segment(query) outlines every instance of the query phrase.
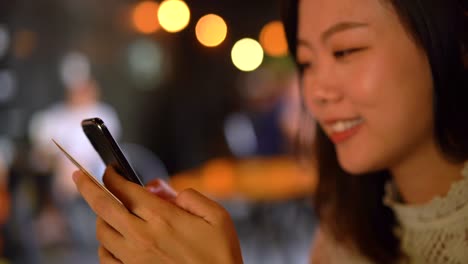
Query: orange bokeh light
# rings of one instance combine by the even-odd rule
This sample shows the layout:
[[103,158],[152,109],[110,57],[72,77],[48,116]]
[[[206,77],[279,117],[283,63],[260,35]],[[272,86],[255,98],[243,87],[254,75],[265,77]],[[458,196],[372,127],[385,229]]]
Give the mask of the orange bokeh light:
[[196,26],[196,36],[199,41],[204,45],[208,47],[213,47],[217,46],[222,43],[225,39],[227,34],[227,26],[224,20],[220,17],[214,14],[209,14],[202,17],[198,22]]
[[29,57],[33,52],[37,45],[37,33],[34,32],[26,29],[22,29],[17,31],[14,36],[14,39],[13,52],[16,57],[22,59]]
[[266,54],[275,57],[280,57],[288,55],[288,47],[285,33],[283,24],[279,21],[272,21],[264,26],[260,34],[260,42]]
[[151,1],[145,1],[137,4],[133,11],[132,17],[133,23],[136,29],[140,32],[146,34],[150,34],[156,32],[160,27],[157,16],[158,9],[159,7],[158,3]]

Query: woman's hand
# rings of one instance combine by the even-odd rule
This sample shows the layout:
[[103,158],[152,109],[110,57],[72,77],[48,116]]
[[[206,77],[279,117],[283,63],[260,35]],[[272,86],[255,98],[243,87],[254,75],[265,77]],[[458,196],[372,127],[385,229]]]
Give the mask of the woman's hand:
[[172,201],[158,197],[140,186],[126,180],[111,169],[107,169],[103,180],[107,188],[117,197],[121,200],[125,207],[118,203],[80,172],[74,172],[73,177],[79,191],[97,215],[97,237],[101,244],[99,255],[101,263],[123,263],[127,264],[170,263],[242,263],[240,248],[233,224],[227,212],[220,205],[191,189],[180,192]]

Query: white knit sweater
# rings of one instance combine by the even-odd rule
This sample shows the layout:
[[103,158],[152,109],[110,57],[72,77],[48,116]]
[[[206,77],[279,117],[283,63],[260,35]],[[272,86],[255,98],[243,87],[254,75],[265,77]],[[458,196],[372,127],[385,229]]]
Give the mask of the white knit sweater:
[[[398,202],[390,184],[387,185],[384,203],[394,211],[400,225],[396,233],[401,240],[402,251],[408,256],[411,264],[468,264],[468,162],[462,171],[463,179],[452,184],[451,188],[446,196],[435,198],[425,205],[419,206],[404,205]],[[318,263],[342,264],[340,263],[361,264],[373,263],[366,259],[340,246],[325,234],[319,233],[317,238],[314,253],[312,260],[319,259]]]

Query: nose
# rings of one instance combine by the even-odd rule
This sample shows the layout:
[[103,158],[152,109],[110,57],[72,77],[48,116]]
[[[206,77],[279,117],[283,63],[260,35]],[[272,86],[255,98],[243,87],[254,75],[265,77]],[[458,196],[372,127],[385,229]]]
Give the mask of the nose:
[[326,104],[339,102],[342,98],[341,93],[339,93],[334,90],[325,89],[321,87],[317,87],[314,89],[312,89],[311,94],[311,99],[317,104],[323,105]]
[[318,105],[322,106],[326,104],[335,103],[339,102],[343,99],[343,95],[342,88],[340,88],[344,85],[340,83],[336,75],[331,68],[326,69],[322,68],[321,70],[317,70],[313,76],[307,76],[307,72],[303,78],[303,82],[302,82],[305,99],[308,102],[314,105]]

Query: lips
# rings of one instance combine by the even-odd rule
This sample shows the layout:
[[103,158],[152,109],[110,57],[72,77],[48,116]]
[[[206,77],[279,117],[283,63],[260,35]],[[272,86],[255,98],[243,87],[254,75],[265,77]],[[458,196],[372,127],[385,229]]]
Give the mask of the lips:
[[331,140],[336,144],[343,142],[347,140],[356,134],[362,126],[364,119],[359,117],[358,118],[344,119],[338,119],[332,120],[325,122],[325,128],[328,133]]

